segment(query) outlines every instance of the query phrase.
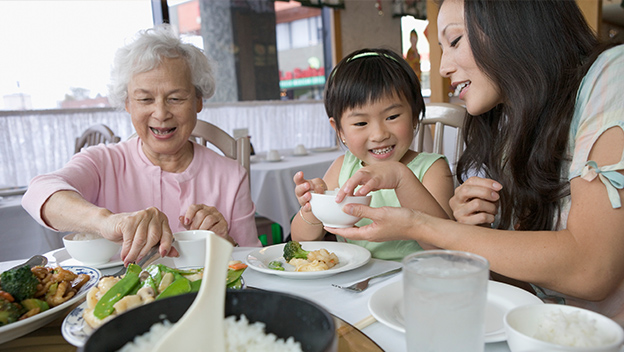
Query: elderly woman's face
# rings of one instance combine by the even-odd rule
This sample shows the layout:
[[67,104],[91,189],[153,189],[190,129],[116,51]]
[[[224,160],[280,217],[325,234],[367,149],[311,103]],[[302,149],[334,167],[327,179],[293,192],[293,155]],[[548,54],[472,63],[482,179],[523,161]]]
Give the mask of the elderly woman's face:
[[150,159],[166,156],[179,156],[179,154],[192,153],[192,148],[184,148],[197,121],[197,113],[203,108],[202,99],[197,97],[195,88],[192,83],[190,70],[185,60],[178,58],[165,58],[160,66],[152,70],[134,75],[128,85],[128,98],[126,102],[126,110],[131,114],[132,122],[143,143],[143,149]]

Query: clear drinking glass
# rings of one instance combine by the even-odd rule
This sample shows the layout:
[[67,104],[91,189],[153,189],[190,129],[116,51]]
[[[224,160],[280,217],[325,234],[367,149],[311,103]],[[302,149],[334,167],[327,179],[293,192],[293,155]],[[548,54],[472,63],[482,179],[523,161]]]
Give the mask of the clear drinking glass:
[[482,352],[484,348],[484,321],[489,273],[489,262],[483,257],[465,252],[441,250],[432,250],[414,253],[404,258],[404,294],[406,338],[408,352],[416,351],[421,352]]

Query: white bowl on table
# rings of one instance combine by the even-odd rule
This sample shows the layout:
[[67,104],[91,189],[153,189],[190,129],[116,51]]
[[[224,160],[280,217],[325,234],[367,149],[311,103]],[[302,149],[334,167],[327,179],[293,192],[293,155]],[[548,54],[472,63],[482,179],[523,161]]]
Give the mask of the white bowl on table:
[[350,203],[369,205],[371,201],[371,196],[346,196],[340,203],[336,203],[335,199],[337,191],[325,191],[325,194],[316,193],[312,192],[310,203],[312,212],[316,218],[320,220],[324,226],[338,228],[353,227],[361,218],[350,215],[342,211],[343,206]]
[[[504,322],[507,340],[511,352],[557,351],[570,352],[620,352],[624,339],[624,331],[621,326],[614,321],[598,313],[577,307],[554,304],[537,304],[521,306],[511,310],[504,316]],[[595,344],[588,347],[577,346],[583,339],[583,334],[592,339]],[[535,337],[539,333],[550,338],[539,338]]]
[[120,251],[122,245],[108,240],[99,235],[79,233],[71,233],[63,237],[63,242],[66,249],[70,256],[75,259],[88,266],[97,265],[107,263],[116,254]]

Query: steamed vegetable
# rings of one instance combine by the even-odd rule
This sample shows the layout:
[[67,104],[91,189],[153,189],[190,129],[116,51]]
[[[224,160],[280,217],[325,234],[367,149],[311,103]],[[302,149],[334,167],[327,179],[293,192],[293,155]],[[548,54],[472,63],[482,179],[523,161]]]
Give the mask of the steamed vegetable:
[[290,241],[285,244],[283,251],[283,256],[287,263],[294,258],[307,259],[309,251],[303,250],[300,243],[296,241]]
[[141,267],[135,264],[129,264],[125,276],[105,293],[98,301],[93,312],[95,316],[100,319],[103,319],[110,315],[114,310],[114,304],[118,302],[120,299],[129,294],[138,286],[140,281],[139,276],[141,272]]
[[14,299],[18,302],[34,296],[37,291],[37,286],[40,282],[32,272],[29,266],[25,265],[18,268],[6,271],[0,274],[0,285],[3,291],[5,291],[14,297]]

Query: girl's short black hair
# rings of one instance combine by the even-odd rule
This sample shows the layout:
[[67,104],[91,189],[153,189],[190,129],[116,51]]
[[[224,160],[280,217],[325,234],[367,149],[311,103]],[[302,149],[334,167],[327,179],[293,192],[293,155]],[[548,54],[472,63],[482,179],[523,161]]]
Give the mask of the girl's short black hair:
[[337,130],[341,129],[340,121],[342,115],[346,110],[362,106],[368,103],[376,101],[388,96],[404,97],[411,106],[414,125],[418,123],[425,113],[425,105],[419,81],[415,73],[406,61],[401,56],[390,50],[378,48],[376,49],[364,49],[355,51],[341,60],[331,73],[325,89],[324,103],[327,115],[335,119]]

